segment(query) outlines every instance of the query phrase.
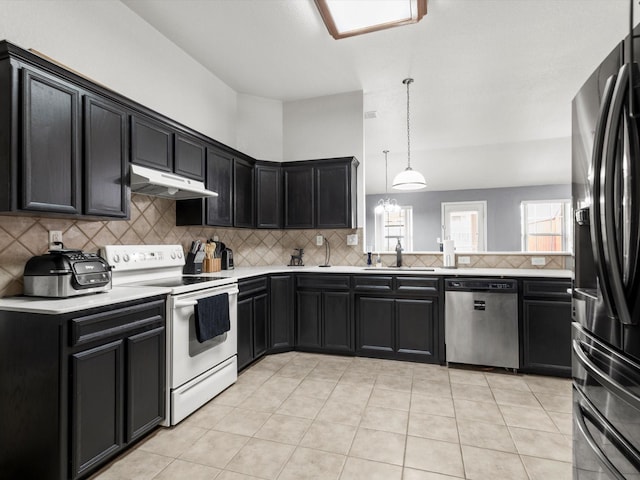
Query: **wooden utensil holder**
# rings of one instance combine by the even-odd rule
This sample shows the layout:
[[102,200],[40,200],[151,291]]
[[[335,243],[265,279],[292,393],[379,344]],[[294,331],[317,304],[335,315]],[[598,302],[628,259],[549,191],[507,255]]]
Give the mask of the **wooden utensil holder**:
[[205,258],[203,261],[203,273],[209,273],[221,271],[221,259],[219,258]]

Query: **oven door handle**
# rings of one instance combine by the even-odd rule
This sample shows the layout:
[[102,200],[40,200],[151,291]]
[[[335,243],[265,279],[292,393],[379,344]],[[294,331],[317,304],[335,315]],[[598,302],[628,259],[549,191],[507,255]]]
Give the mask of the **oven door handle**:
[[194,301],[178,301],[174,303],[174,308],[180,308],[193,307],[197,305],[197,301],[193,300]]

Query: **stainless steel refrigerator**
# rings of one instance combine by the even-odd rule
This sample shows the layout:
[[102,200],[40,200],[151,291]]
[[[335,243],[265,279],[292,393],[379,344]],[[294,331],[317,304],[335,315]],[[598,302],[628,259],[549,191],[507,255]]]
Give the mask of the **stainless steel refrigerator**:
[[581,88],[572,103],[572,192],[575,217],[575,274],[573,294],[573,328],[572,351],[574,437],[573,441],[574,479],[640,479],[640,117],[634,119],[635,109],[640,116],[640,74],[636,63],[640,56],[640,43],[635,38],[640,32],[635,31],[633,49],[628,38],[615,47]]

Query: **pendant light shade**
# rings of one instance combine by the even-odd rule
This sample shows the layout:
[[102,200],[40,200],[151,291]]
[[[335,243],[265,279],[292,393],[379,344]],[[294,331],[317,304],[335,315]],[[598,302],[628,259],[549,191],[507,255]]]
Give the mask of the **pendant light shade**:
[[411,168],[410,161],[410,102],[409,85],[415,81],[411,78],[407,78],[402,81],[407,86],[407,157],[408,161],[407,168],[403,171],[396,175],[393,181],[392,188],[399,190],[418,190],[426,187],[426,181],[423,175],[419,172]]
[[408,167],[405,170],[396,175],[394,179],[393,188],[400,190],[417,190],[426,187],[426,181],[423,175],[419,172]]

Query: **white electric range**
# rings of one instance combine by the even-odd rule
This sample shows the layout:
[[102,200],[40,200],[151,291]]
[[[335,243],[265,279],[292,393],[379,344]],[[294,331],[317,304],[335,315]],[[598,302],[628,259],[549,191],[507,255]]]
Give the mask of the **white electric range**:
[[[167,385],[165,426],[175,425],[231,385],[237,380],[237,284],[235,279],[216,276],[182,275],[185,259],[181,245],[106,245],[101,250],[102,257],[112,266],[112,288],[163,287],[170,289],[166,307],[167,329],[166,339],[167,373]],[[228,295],[230,330],[223,334],[201,343],[196,337],[195,322],[195,310],[198,300],[224,294]]]

